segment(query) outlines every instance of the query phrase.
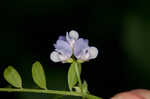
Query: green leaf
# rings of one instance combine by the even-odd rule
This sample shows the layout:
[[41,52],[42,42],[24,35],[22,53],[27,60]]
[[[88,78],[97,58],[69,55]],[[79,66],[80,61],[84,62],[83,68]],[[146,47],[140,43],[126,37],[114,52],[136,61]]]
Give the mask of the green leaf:
[[22,80],[19,74],[15,68],[11,66],[8,66],[4,71],[4,77],[7,82],[13,86],[17,88],[22,88]]
[[45,73],[41,64],[39,63],[41,62],[36,61],[32,66],[32,76],[33,80],[40,88],[47,89],[46,86],[46,82]]
[[74,66],[78,65],[78,68],[81,75],[81,64],[80,66],[77,62],[73,62],[70,67],[68,73],[68,85],[71,92],[72,90],[72,89],[76,84],[78,81],[76,73],[76,69],[75,71],[76,67]]

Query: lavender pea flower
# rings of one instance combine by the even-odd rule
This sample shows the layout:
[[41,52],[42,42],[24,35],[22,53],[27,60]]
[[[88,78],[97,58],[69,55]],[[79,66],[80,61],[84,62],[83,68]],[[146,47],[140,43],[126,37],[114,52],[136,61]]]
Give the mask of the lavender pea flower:
[[75,43],[76,40],[78,39],[79,35],[76,31],[73,30],[69,32],[69,35],[67,31],[66,36],[59,36],[58,40],[57,40],[55,45],[54,43],[55,51],[52,52],[50,56],[50,59],[54,62],[64,62],[62,63],[68,62],[72,62],[72,58],[71,57],[73,53],[73,47]]
[[65,41],[58,39],[56,43],[55,45],[54,43],[55,51],[52,52],[50,56],[51,60],[54,62],[61,62],[66,63],[64,62],[68,60],[72,58],[70,58],[72,55],[72,49],[70,45]]
[[50,56],[51,60],[55,62],[63,62],[63,63],[67,62],[71,62],[73,61],[71,57],[74,55],[78,60],[79,61],[81,62],[88,61],[88,60],[96,58],[98,54],[98,49],[95,47],[90,47],[88,44],[88,40],[81,38],[79,38],[79,36],[78,32],[77,32],[73,30],[68,33],[66,33],[66,36],[60,36],[57,41],[55,45],[54,43],[55,51],[52,52]]
[[74,47],[74,54],[77,59],[83,61],[88,61],[88,60],[96,58],[98,54],[98,49],[95,47],[90,47],[88,44],[88,40],[81,38],[77,40]]

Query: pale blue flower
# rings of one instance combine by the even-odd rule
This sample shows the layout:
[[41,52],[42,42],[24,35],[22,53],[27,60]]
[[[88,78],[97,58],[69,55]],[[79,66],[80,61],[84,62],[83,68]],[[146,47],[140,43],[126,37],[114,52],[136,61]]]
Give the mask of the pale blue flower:
[[98,49],[95,47],[90,47],[88,44],[88,40],[81,38],[77,40],[74,47],[74,53],[75,57],[79,60],[85,61],[96,58],[98,54]]
[[58,40],[57,41],[55,45],[54,43],[55,51],[52,52],[50,56],[51,60],[55,62],[64,62],[62,63],[68,62],[73,59],[71,57],[74,55],[78,60],[83,61],[88,61],[88,60],[96,58],[98,54],[98,49],[95,47],[91,47],[88,45],[88,41],[87,39],[79,38],[79,36],[78,32],[77,32],[73,30],[68,33],[66,33],[66,36],[59,36]]
[[71,47],[66,41],[62,40],[59,39],[59,41],[58,39],[55,45],[54,43],[55,51],[52,52],[50,56],[51,60],[55,62],[64,62],[69,59],[70,59],[70,56],[71,58],[73,51],[72,53],[72,48]]

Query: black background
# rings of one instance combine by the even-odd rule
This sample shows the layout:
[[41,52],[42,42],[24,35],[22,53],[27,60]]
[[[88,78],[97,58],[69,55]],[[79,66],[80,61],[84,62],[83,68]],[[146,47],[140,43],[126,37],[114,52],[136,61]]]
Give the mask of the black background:
[[[53,89],[53,87],[57,89],[64,89],[63,84],[66,84],[67,76],[67,71],[70,64],[54,63],[48,58],[50,54],[54,49],[53,45],[57,39],[59,35],[64,35],[72,29],[78,31],[81,37],[89,39],[90,45],[96,46],[99,50],[99,54],[97,58],[88,62],[83,64],[82,78],[86,79],[89,85],[89,91],[92,93],[105,99],[109,98],[115,94],[119,92],[125,91],[137,88],[144,88],[149,89],[150,87],[148,83],[150,82],[149,75],[149,65],[150,67],[149,58],[149,48],[149,34],[150,30],[149,28],[150,24],[149,9],[149,1],[147,0],[78,0],[19,0],[7,0],[3,1],[0,1],[0,46],[0,73],[1,77],[0,86],[5,87],[9,84],[2,78],[3,70],[9,65],[13,65],[20,73],[23,78],[24,82],[24,87],[31,87],[35,88],[35,85],[33,84],[30,71],[32,63],[37,60],[41,62],[46,70],[47,78],[54,81],[53,82],[49,81],[48,82],[49,89]],[[21,99],[31,99],[30,95],[26,94],[20,97],[20,94],[2,93],[0,95],[2,96]],[[60,75],[64,75],[63,78],[60,79]],[[49,77],[50,73],[52,75]]]

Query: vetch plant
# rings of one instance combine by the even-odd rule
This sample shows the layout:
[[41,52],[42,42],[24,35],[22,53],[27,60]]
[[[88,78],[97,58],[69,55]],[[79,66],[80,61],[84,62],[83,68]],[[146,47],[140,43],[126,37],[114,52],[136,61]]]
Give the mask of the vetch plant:
[[66,36],[60,36],[54,45],[55,50],[50,54],[50,59],[54,62],[70,63],[71,64],[68,71],[68,83],[69,91],[63,91],[51,90],[47,89],[46,84],[46,78],[44,70],[41,64],[37,60],[34,64],[33,62],[32,71],[32,76],[33,80],[38,87],[42,89],[31,89],[23,88],[22,85],[22,81],[21,77],[15,68],[12,67],[14,66],[8,66],[4,71],[4,77],[7,82],[15,88],[0,88],[0,91],[11,92],[24,92],[39,93],[52,94],[73,96],[77,96],[82,98],[83,99],[103,99],[101,98],[90,94],[90,93],[88,89],[88,85],[86,81],[82,81],[80,77],[81,73],[81,68],[82,68],[81,64],[84,62],[88,61],[97,57],[98,53],[98,49],[95,47],[91,46],[90,47],[88,43],[89,43],[87,39],[79,38],[79,35],[77,31],[73,30],[68,33],[66,33]]

